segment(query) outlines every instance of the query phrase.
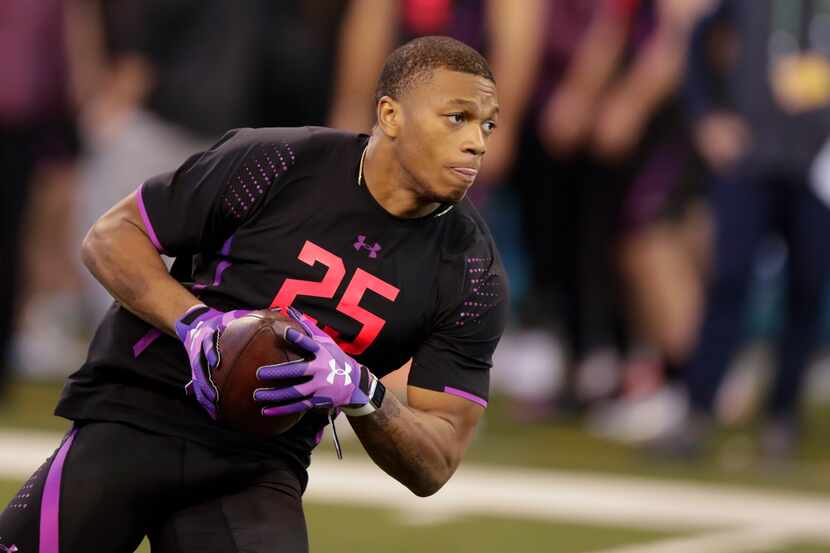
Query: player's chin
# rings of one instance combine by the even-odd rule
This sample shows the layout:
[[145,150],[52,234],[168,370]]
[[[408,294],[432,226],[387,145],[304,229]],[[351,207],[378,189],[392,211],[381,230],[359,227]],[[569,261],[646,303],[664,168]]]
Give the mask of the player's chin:
[[472,185],[472,182],[460,182],[456,181],[446,183],[440,191],[435,191],[436,199],[443,203],[457,203],[463,199]]
[[467,188],[461,189],[455,188],[453,189],[444,189],[440,191],[434,191],[432,195],[432,200],[436,202],[444,204],[451,203],[458,203],[466,196]]

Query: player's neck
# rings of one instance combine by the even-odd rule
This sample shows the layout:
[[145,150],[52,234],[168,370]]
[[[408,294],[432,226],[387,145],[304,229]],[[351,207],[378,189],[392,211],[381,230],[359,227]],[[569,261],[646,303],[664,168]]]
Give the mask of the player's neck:
[[394,148],[391,143],[373,134],[369,141],[363,165],[363,181],[369,191],[376,201],[387,211],[394,216],[402,218],[414,218],[427,215],[439,208],[440,203],[426,200],[417,193],[418,187],[411,177],[403,168],[395,155]]

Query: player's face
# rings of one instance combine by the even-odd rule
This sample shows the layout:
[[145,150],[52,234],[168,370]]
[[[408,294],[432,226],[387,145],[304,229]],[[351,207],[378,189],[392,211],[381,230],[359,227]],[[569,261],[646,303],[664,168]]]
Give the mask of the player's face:
[[440,202],[456,202],[462,199],[475,180],[481,165],[489,137],[495,129],[498,107],[495,85],[492,81],[476,75],[442,69],[433,71],[432,78],[410,90],[401,101],[401,108],[404,116],[400,130],[399,143],[399,159],[404,170],[410,175],[419,195],[425,199]]

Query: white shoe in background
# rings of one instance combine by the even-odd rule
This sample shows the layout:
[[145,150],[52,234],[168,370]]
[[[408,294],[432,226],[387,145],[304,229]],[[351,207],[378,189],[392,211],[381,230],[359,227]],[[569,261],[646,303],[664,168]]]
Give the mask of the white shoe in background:
[[32,300],[25,308],[18,331],[12,339],[10,365],[18,375],[37,379],[52,378],[63,378],[80,367],[86,358],[88,347],[88,338],[85,334],[81,319],[80,298],[70,294],[51,294]]
[[681,390],[670,386],[664,386],[652,394],[638,399],[622,399],[608,402],[594,410],[587,419],[586,426],[589,432],[609,440],[630,444],[641,444],[651,442],[676,430],[688,416],[688,402]]
[[761,343],[757,343],[744,348],[738,355],[730,367],[717,393],[715,400],[715,411],[717,420],[723,424],[728,426],[749,420],[758,411],[768,385],[773,369],[773,353],[768,345]]
[[830,404],[830,352],[826,350],[819,352],[811,364],[806,376],[805,395],[805,400],[808,404],[815,405],[826,405]]
[[493,357],[493,367],[491,371],[493,391],[502,393],[516,400],[539,401],[551,400],[563,385],[565,370],[565,354],[560,340],[555,334],[540,330],[526,330],[522,331],[509,331],[503,336]]
[[578,399],[589,403],[609,398],[619,387],[621,380],[621,359],[616,349],[609,347],[593,350],[579,362],[576,368],[575,381],[575,391]]

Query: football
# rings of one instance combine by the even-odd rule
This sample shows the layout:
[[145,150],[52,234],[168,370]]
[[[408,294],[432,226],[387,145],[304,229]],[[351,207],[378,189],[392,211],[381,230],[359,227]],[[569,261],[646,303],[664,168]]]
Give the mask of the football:
[[[219,422],[233,429],[263,436],[270,436],[283,433],[299,421],[303,413],[274,417],[262,416],[261,411],[264,405],[256,403],[253,396],[256,389],[264,387],[264,383],[256,378],[256,371],[261,366],[302,359],[302,355],[284,338],[285,329],[290,326],[302,331],[301,325],[277,311],[259,310],[233,321],[222,331],[217,340],[217,350],[219,354],[219,364],[213,371],[213,379],[219,392],[217,410]],[[285,383],[291,386],[301,381]]]

